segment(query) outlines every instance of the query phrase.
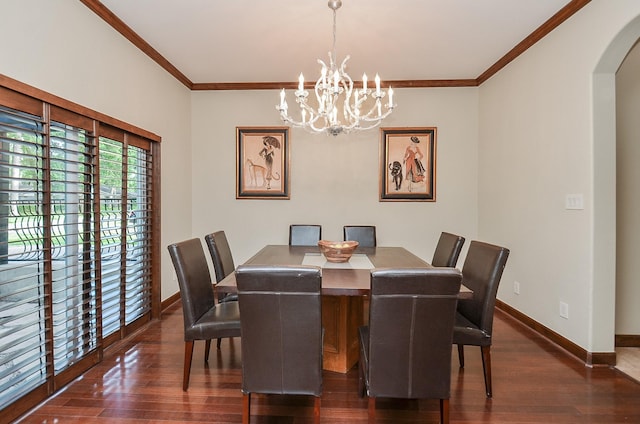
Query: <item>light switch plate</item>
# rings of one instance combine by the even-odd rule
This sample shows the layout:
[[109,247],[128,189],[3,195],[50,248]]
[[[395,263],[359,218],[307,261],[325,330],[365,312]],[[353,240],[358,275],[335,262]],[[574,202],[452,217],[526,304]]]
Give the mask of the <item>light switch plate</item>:
[[581,194],[567,194],[565,200],[565,208],[568,210],[583,210],[584,208],[584,202],[583,195]]

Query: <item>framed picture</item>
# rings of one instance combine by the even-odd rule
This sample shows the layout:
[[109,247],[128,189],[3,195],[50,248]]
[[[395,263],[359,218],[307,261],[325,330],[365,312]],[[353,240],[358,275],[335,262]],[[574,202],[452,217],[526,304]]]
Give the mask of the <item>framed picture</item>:
[[418,127],[414,128],[381,128],[380,155],[380,201],[435,201],[436,135],[437,131],[435,127]]
[[289,186],[289,127],[236,127],[237,148],[236,173],[236,199],[290,199]]

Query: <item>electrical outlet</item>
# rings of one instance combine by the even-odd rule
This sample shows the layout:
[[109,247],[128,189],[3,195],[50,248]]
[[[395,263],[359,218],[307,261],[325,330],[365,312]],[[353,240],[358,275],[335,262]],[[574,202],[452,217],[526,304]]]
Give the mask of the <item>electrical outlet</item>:
[[562,318],[568,319],[569,317],[569,307],[567,303],[560,301],[559,313]]
[[520,283],[518,281],[514,281],[513,290],[516,295],[519,295],[520,293]]

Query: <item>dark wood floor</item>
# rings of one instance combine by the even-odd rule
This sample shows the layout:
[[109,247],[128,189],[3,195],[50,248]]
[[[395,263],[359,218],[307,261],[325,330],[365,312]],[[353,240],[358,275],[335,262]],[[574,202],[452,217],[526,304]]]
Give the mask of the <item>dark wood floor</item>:
[[[203,342],[196,343],[190,388],[186,394],[181,389],[183,354],[182,313],[178,304],[164,312],[162,321],[155,323],[108,353],[104,361],[20,421],[26,423],[241,423],[241,372],[240,339],[223,340],[221,352],[212,351],[209,366],[203,366]],[[467,348],[465,370],[458,369],[457,356],[453,353],[451,408],[451,423],[640,423],[640,384],[614,369],[586,367],[579,361],[499,311],[495,317],[493,353],[493,399],[487,399],[484,394],[479,349]],[[325,373],[321,417],[323,423],[365,423],[367,419],[367,400],[357,397],[357,366],[347,374]],[[312,401],[309,397],[256,396],[252,406],[252,423],[305,423],[311,421]],[[438,401],[428,400],[377,400],[378,423],[438,423]]]

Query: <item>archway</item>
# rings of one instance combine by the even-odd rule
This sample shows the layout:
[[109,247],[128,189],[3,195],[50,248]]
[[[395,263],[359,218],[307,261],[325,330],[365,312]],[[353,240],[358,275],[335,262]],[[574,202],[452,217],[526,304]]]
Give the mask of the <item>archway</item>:
[[615,74],[625,57],[640,37],[640,15],[623,28],[608,46],[594,70],[593,77],[593,155],[594,161],[593,170],[594,184],[593,188],[594,210],[593,271],[593,288],[591,302],[592,308],[589,343],[591,352],[614,352],[615,316],[616,256],[615,251],[616,237],[616,140],[615,87]]

